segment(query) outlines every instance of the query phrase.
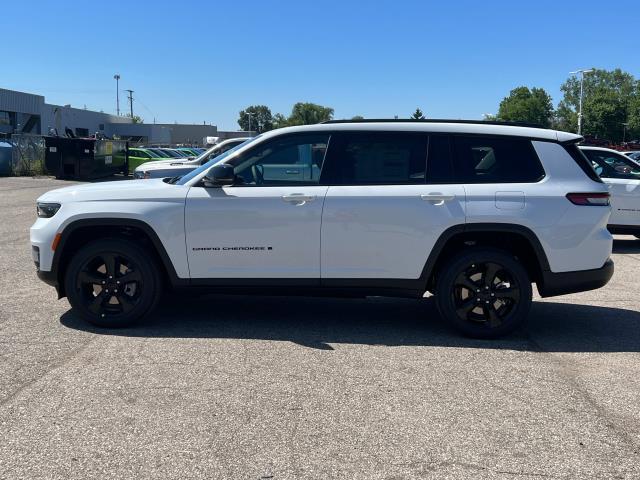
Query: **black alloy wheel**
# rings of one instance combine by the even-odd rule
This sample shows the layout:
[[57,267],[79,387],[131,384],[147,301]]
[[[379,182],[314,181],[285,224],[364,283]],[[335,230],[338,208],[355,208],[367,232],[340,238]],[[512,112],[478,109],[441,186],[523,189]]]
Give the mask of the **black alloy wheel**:
[[80,291],[86,307],[90,312],[103,318],[107,316],[126,314],[133,310],[140,301],[144,287],[144,283],[139,268],[132,259],[110,252],[94,257],[85,262],[77,278],[77,287]]
[[65,287],[68,298],[74,310],[83,318],[96,325],[106,327],[120,327],[129,325],[150,312],[159,300],[162,285],[157,267],[147,252],[132,242],[116,238],[102,240],[89,244],[81,249],[72,259],[65,278]]
[[491,248],[474,247],[452,258],[444,267],[436,285],[436,303],[441,314],[456,328],[469,336],[480,338],[493,338],[511,332],[525,321],[531,306],[532,288],[530,278],[521,263],[507,252]]

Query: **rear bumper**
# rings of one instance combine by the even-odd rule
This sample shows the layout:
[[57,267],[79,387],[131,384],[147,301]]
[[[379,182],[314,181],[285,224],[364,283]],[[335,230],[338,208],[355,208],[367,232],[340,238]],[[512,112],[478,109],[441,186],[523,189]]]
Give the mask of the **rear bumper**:
[[538,291],[542,297],[547,297],[597,289],[607,284],[611,278],[614,272],[614,262],[609,258],[602,267],[597,269],[568,272],[555,273],[548,271],[543,273],[543,277],[542,282],[538,284]]

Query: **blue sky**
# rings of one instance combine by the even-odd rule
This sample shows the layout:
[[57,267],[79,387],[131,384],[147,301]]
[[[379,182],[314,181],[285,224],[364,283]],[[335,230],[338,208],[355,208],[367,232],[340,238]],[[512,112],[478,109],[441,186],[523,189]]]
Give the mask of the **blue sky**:
[[[2,3],[3,47],[0,59],[0,87],[43,94],[48,102],[115,112],[115,72],[121,75],[120,89],[135,89],[134,111],[150,122],[212,123],[229,130],[237,129],[238,111],[250,104],[267,104],[274,113],[289,113],[294,102],[309,101],[335,108],[335,118],[409,116],[418,105],[431,118],[482,118],[484,113],[495,113],[501,98],[518,85],[545,87],[556,104],[561,98],[559,87],[571,71],[582,67],[621,68],[640,78],[640,2],[636,1],[407,1],[208,1],[111,1],[104,2],[30,1],[28,10],[22,2],[8,0]],[[121,92],[121,109],[126,104]]]

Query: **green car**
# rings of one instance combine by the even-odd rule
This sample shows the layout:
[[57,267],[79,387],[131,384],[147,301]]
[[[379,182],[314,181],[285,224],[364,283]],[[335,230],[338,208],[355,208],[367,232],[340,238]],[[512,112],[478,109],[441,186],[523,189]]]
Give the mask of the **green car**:
[[129,153],[128,172],[131,174],[137,167],[146,162],[152,160],[156,160],[162,158],[156,153],[146,149],[138,148],[129,148]]
[[176,149],[185,153],[189,156],[196,157],[200,155],[200,153],[198,153],[192,149],[190,148],[181,147]]

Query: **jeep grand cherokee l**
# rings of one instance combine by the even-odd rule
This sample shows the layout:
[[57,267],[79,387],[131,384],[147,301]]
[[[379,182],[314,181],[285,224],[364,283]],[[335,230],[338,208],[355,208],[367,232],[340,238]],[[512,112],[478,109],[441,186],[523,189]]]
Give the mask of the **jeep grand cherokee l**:
[[97,325],[111,327],[127,325],[151,312],[165,288],[196,288],[245,294],[268,293],[411,297],[421,300],[430,291],[442,316],[464,334],[486,338],[508,333],[525,321],[531,306],[533,282],[543,297],[599,288],[607,283],[614,271],[611,259],[612,237],[606,228],[610,213],[608,189],[576,146],[581,136],[545,129],[482,122],[446,121],[348,121],[279,129],[261,135],[218,156],[180,179],[131,181],[72,186],[48,192],[37,200],[38,218],[31,230],[31,244],[39,276],[67,297],[76,314]]

